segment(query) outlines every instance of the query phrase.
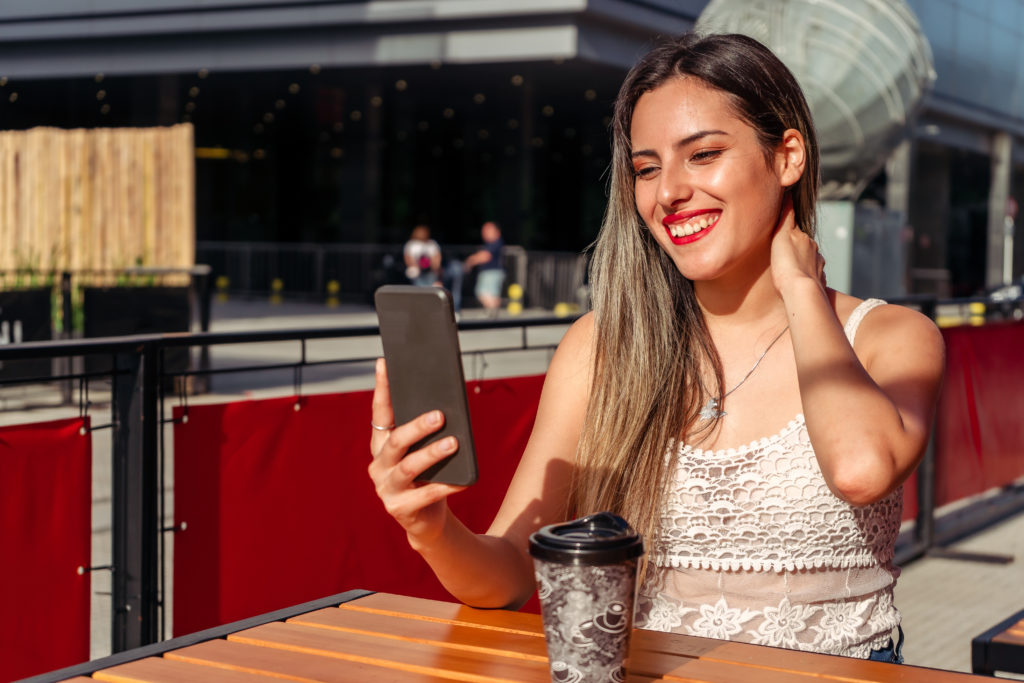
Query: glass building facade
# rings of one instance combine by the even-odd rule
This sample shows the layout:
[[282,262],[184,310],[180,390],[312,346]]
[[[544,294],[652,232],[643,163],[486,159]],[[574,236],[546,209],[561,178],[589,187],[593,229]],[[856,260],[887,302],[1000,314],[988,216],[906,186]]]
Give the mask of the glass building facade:
[[[625,70],[658,36],[690,29],[707,3],[702,0],[361,0],[259,0],[242,4],[193,0],[95,0],[84,11],[76,1],[7,0],[0,8],[0,128],[150,126],[190,121],[195,129],[197,240],[338,243],[398,243],[416,223],[427,222],[443,243],[475,243],[482,220],[502,222],[507,242],[533,249],[580,251],[595,237],[605,205],[611,104]],[[860,197],[903,213],[904,278],[900,293],[972,294],[998,281],[999,242],[1009,197],[1024,198],[1024,0],[907,0],[931,46],[937,78],[908,142]],[[1024,266],[1024,238],[1013,246],[1012,275],[1019,278]]]

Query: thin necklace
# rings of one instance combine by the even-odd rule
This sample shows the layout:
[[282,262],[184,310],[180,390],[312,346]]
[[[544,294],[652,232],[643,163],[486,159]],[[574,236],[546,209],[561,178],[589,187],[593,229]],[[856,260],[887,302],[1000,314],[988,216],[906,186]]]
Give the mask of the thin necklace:
[[[783,335],[788,329],[788,324],[769,344],[750,369],[742,379],[731,389],[722,396],[722,401],[744,384],[757,368],[760,363],[774,345]],[[726,412],[718,408],[719,400],[713,397],[708,399],[699,413],[699,417],[704,420],[710,420],[720,418],[726,415]]]

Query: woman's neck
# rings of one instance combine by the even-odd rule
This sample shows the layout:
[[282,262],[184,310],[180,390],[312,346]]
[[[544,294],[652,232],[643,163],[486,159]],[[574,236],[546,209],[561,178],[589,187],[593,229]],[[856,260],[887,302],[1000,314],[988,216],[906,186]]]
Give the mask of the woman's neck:
[[783,301],[772,280],[770,268],[766,264],[763,268],[750,269],[733,276],[720,278],[712,281],[694,282],[694,291],[709,328],[713,334],[716,329],[746,327],[766,319],[785,320],[785,311]]

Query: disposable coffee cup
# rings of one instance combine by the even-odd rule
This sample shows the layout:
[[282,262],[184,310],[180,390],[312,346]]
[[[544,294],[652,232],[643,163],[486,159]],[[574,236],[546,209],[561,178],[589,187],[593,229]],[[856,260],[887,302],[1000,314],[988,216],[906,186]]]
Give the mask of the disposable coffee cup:
[[608,512],[602,512],[565,523],[542,527],[530,537],[529,549],[534,563],[550,665],[551,680],[559,683],[624,682],[635,600],[638,562],[644,551],[642,539],[621,517]]

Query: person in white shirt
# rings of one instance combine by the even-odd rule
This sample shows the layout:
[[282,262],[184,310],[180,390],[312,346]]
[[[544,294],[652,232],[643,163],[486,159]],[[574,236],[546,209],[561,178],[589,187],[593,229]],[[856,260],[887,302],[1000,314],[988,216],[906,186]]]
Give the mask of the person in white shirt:
[[404,244],[403,255],[406,268],[405,273],[411,284],[422,286],[440,285],[442,256],[441,249],[438,243],[430,237],[430,231],[427,225],[421,224],[414,227],[409,240]]

